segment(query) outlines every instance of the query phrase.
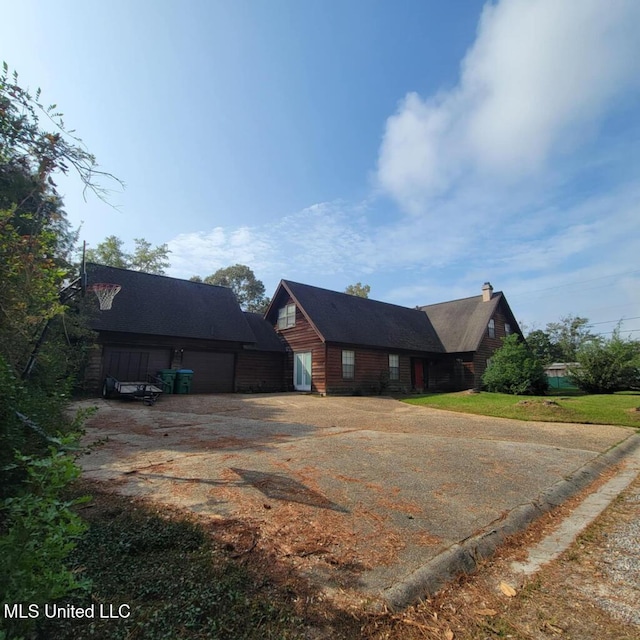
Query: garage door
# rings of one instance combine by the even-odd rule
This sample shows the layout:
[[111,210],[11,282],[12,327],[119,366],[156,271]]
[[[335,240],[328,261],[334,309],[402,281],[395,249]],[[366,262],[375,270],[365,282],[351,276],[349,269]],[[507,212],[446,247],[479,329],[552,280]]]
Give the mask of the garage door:
[[145,381],[147,374],[155,375],[159,370],[169,368],[171,353],[169,349],[127,348],[105,347],[103,361],[104,365],[103,376],[109,375],[121,381]]
[[234,391],[234,375],[235,355],[231,353],[221,353],[194,351],[184,351],[182,361],[182,368],[194,370],[191,393],[226,393]]

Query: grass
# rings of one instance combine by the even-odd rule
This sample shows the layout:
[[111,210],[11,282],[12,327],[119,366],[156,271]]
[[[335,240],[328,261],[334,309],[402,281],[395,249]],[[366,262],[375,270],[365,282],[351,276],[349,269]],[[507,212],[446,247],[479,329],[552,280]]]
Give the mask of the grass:
[[76,570],[92,580],[93,586],[90,596],[64,601],[85,608],[94,603],[97,611],[101,603],[116,610],[122,603],[130,606],[129,618],[39,620],[36,638],[79,639],[162,639],[203,638],[274,639],[303,638],[305,626],[296,609],[292,592],[275,584],[265,575],[258,575],[229,554],[228,550],[209,535],[202,525],[182,515],[160,512],[141,502],[92,490],[94,500],[81,512],[90,527],[72,556]]
[[431,394],[403,399],[407,403],[441,409],[475,414],[524,420],[619,425],[640,428],[640,411],[635,411],[640,405],[640,392],[605,395],[581,395],[574,393],[570,394],[543,396],[516,396],[505,394],[483,392],[479,393],[457,392],[444,394]]

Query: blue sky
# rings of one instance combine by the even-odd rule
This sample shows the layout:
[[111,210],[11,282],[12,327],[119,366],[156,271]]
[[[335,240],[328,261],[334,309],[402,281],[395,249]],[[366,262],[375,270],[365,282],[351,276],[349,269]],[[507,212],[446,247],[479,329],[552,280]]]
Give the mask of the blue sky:
[[371,298],[411,306],[478,294],[485,280],[504,292],[519,320],[534,329],[568,314],[588,316],[597,331],[608,332],[624,317],[623,332],[640,337],[640,42],[640,4],[635,0],[502,0],[498,2],[406,0],[214,0],[99,2],[23,0],[5,5],[0,26],[0,55],[30,88],[42,87],[44,101],[55,102],[105,170],[121,178],[127,186],[110,194],[111,208],[89,194],[85,203],[76,180],[61,183],[69,218],[91,246],[114,233],[131,247],[135,236],[170,245],[173,276],[206,275],[236,262],[250,265],[271,294],[281,277],[338,290],[357,280],[371,285]]

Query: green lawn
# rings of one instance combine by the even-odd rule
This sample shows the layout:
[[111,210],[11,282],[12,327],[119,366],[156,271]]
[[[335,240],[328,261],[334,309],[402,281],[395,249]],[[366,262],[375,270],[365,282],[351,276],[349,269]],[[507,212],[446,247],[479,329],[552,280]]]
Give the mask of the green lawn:
[[640,411],[634,411],[640,404],[640,393],[630,393],[607,395],[580,395],[576,394],[554,395],[541,397],[523,396],[484,392],[480,393],[459,392],[443,394],[431,394],[403,399],[407,403],[454,411],[523,420],[530,420],[622,425],[640,428]]

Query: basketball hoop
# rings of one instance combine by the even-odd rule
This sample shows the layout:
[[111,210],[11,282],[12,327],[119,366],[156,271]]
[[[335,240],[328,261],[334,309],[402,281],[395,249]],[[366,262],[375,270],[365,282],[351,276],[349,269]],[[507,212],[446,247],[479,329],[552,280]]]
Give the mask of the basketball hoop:
[[100,310],[110,310],[112,305],[113,300],[116,295],[121,289],[121,285],[106,283],[96,283],[89,286],[88,289],[94,292],[99,302],[99,306]]

